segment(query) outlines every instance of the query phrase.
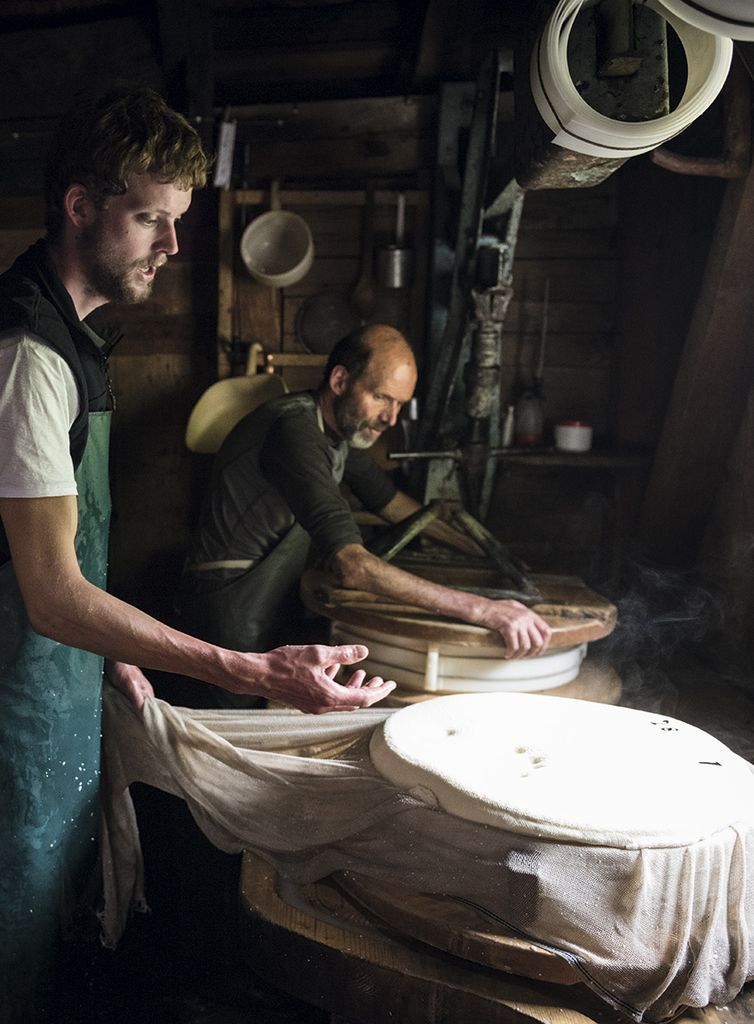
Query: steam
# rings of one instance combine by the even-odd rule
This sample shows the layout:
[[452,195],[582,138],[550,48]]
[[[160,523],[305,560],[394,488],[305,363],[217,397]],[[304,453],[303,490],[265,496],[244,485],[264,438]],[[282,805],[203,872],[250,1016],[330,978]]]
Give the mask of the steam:
[[723,629],[727,616],[724,598],[693,577],[691,573],[661,569],[634,562],[619,592],[611,597],[618,609],[618,626],[605,645],[612,660],[637,660],[653,665],[668,663],[681,652],[697,647],[705,640]]
[[612,635],[590,646],[590,655],[611,665],[622,680],[621,705],[680,718],[709,732],[751,761],[754,756],[754,742],[751,668],[738,640],[739,634],[730,599],[691,572],[661,568],[633,560],[625,569],[621,587],[598,586],[594,588],[611,599],[618,609],[618,623]]

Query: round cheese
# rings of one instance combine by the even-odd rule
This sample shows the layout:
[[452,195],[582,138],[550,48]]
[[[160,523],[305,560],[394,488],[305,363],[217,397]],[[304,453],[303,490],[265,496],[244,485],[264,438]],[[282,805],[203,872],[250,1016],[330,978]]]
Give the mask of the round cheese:
[[512,693],[450,695],[408,706],[391,715],[373,734],[369,750],[376,769],[396,786],[412,790],[456,816],[528,836],[621,848],[664,847],[693,844],[728,826],[754,818],[754,769],[744,760],[708,733],[668,716],[616,706],[552,696]]

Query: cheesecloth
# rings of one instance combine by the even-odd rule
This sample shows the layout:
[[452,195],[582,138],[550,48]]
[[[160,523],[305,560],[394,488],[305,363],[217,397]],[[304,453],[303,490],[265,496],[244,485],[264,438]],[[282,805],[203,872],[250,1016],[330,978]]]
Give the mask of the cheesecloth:
[[140,715],[120,693],[107,685],[104,697],[102,802],[103,942],[113,947],[121,936],[131,908],[144,906],[143,869],[137,825],[128,786],[138,780],[183,798],[208,840],[227,853],[251,849],[271,863],[285,880],[305,885],[342,869],[471,903],[504,932],[537,942],[574,963],[588,986],[606,1002],[638,1021],[668,1019],[687,1007],[728,1004],[754,973],[754,812],[703,841],[680,847],[626,850],[531,838],[456,817],[439,809],[426,789],[400,790],[381,777],[370,762],[370,734],[392,711],[385,708],[310,717],[295,711],[189,710],[148,698]]

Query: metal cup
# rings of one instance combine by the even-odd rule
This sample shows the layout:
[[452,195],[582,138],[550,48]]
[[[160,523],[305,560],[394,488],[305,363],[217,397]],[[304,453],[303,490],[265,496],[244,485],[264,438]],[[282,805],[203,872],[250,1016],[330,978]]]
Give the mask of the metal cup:
[[383,287],[395,289],[407,287],[411,282],[413,267],[413,254],[412,250],[392,245],[379,250],[377,256],[377,262],[378,280]]

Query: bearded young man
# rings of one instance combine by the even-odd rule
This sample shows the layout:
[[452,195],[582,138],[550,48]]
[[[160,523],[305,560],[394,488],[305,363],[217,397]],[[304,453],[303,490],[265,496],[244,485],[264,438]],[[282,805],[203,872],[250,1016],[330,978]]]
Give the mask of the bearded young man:
[[239,693],[261,694],[311,713],[367,706],[385,696],[394,686],[356,671],[345,686],[333,681],[338,668],[366,657],[366,647],[293,647],[263,655],[222,649],[166,626],[106,592],[107,534],[110,510],[107,465],[110,407],[105,345],[85,319],[106,302],[141,302],[149,296],[160,267],[178,251],[176,225],[189,208],[193,188],[205,185],[208,164],[195,130],[150,89],[136,89],[83,100],[61,121],[46,168],[47,234],[0,276],[0,802],[0,1019],[4,1024],[58,1022],[63,938],[79,907],[96,858],[102,660],[107,657],[110,680],[140,708],[154,694],[142,668],[163,670]]
[[[256,651],[307,636],[298,594],[301,576],[312,555],[347,588],[361,589],[497,630],[513,658],[541,654],[552,633],[545,621],[517,600],[497,601],[436,584],[391,565],[366,550],[348,503],[338,487],[343,479],[366,508],[391,523],[401,522],[419,508],[417,501],[397,489],[366,452],[387,428],[395,425],[400,409],[412,397],[418,376],[411,346],[397,330],[383,324],[360,328],[337,344],[330,355],[319,391],[286,395],[263,404],[233,428],[217,455],[195,545],[187,559],[177,604],[187,627],[213,642]],[[460,547],[462,536],[437,523],[434,536]],[[232,695],[206,692],[207,701],[241,702]]]

